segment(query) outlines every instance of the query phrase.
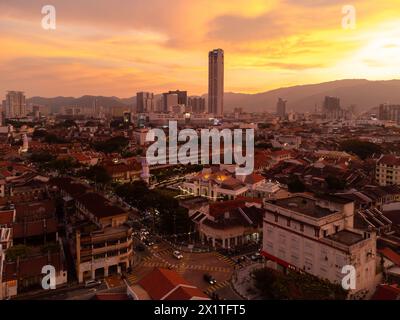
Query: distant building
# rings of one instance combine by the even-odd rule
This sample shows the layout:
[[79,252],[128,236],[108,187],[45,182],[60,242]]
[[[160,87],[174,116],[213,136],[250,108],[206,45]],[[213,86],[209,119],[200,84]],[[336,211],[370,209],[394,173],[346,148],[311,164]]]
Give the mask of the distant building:
[[124,112],[123,116],[123,120],[124,124],[128,124],[129,125],[133,123],[133,120],[132,113],[128,111],[127,111],[125,112]]
[[213,115],[219,117],[223,116],[223,108],[224,86],[224,51],[221,49],[216,49],[209,52],[209,76],[208,99],[208,112]]
[[154,94],[149,92],[138,92],[137,95],[137,113],[144,113],[153,112],[154,110]]
[[181,105],[185,105],[186,106],[188,104],[187,91],[184,91],[176,90],[174,91],[170,91],[166,94],[171,95],[176,94],[177,96],[177,104]]
[[348,111],[342,109],[340,105],[340,99],[336,97],[334,97],[326,96],[324,100],[323,107],[322,112],[323,110],[323,113],[326,118],[331,120],[344,119],[348,118]]
[[26,99],[24,93],[25,92],[17,91],[8,91],[5,102],[5,110],[6,118],[19,118],[24,117],[27,115],[26,108]]
[[84,111],[83,108],[76,106],[67,106],[62,108],[62,114],[68,116],[73,117],[80,116],[84,115]]
[[173,107],[179,105],[179,95],[176,93],[163,93],[163,111],[166,112],[172,112]]
[[205,113],[205,107],[206,103],[205,98],[193,96],[188,98],[188,105],[190,108],[192,113],[198,114]]
[[398,124],[400,124],[400,105],[395,105],[381,104],[379,107],[379,120],[389,121],[393,121],[397,123]]
[[379,185],[383,186],[390,185],[400,185],[400,157],[392,155],[384,155],[377,161],[376,168],[376,174],[375,178]]
[[279,98],[277,104],[277,115],[281,118],[283,119],[286,118],[286,105],[287,101],[282,99],[283,98]]

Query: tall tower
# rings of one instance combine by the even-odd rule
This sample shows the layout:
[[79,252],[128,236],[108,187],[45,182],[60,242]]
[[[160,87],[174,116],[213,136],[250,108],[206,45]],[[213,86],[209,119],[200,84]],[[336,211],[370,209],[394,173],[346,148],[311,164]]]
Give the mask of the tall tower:
[[143,181],[147,184],[149,185],[150,181],[150,170],[149,165],[147,161],[146,157],[142,157],[141,162],[142,168],[142,172],[140,176]]
[[286,116],[286,105],[287,101],[282,99],[283,98],[279,98],[277,104],[277,114],[280,118],[284,119]]
[[137,113],[146,113],[153,112],[154,110],[154,94],[149,92],[138,92],[137,95]]
[[215,49],[209,52],[209,78],[208,101],[208,107],[209,113],[217,117],[223,117],[223,107],[224,85],[224,51],[221,49]]

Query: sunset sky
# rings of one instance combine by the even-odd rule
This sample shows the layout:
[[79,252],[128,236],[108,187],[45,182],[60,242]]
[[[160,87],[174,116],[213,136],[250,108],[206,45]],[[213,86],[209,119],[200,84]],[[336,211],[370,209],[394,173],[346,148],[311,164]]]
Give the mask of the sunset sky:
[[[29,96],[79,96],[84,94],[126,97],[134,96],[137,91],[151,91],[157,93],[175,89],[188,90],[190,95],[207,93],[208,50],[221,47],[225,52],[225,91],[255,93],[281,87],[349,78],[364,78],[375,80],[400,78],[400,0],[355,0],[350,2],[333,0],[120,0],[83,0],[77,1],[55,0],[38,1],[34,0],[0,0],[0,97],[4,97],[6,90],[23,90]],[[42,5],[53,4],[57,11],[57,29],[51,32],[41,28]],[[353,4],[357,11],[357,28],[353,30],[342,29],[342,5]]]

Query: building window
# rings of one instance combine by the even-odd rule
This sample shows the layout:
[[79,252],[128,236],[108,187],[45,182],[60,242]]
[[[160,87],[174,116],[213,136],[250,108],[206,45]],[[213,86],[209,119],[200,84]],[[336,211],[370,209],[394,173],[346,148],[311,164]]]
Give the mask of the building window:
[[287,222],[287,226],[290,227],[291,225],[291,221],[288,217]]
[[304,232],[304,225],[302,222],[300,225],[300,231],[303,232]]
[[327,230],[323,230],[323,236],[326,237],[328,236],[328,231]]
[[278,214],[275,214],[275,222],[278,223]]
[[315,237],[319,237],[320,231],[320,229],[319,228],[315,228]]

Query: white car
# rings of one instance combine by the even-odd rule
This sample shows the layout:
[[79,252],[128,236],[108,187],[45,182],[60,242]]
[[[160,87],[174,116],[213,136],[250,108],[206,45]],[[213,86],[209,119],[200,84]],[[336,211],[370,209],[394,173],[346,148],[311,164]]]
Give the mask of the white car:
[[178,251],[174,251],[173,254],[174,257],[179,260],[183,258],[183,255]]
[[101,285],[102,283],[102,281],[100,280],[89,280],[85,282],[85,286],[86,288],[90,288]]

